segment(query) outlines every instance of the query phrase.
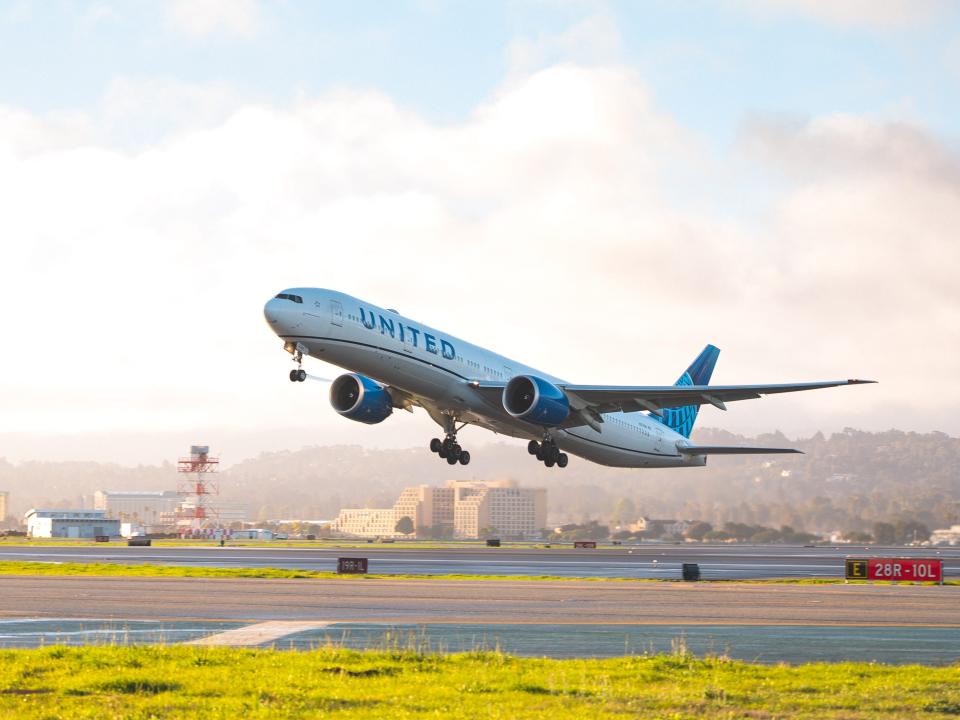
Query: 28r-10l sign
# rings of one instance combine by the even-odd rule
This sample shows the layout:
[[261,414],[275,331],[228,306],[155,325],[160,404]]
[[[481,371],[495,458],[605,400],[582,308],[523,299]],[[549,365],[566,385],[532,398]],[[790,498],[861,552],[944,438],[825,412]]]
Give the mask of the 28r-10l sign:
[[942,582],[943,578],[942,559],[892,558],[847,558],[845,566],[845,575],[846,579],[899,581],[904,582]]

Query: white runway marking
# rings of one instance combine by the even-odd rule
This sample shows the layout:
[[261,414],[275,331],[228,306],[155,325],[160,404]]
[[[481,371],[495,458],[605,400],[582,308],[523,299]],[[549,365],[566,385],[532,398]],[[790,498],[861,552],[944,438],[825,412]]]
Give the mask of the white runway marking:
[[325,628],[334,623],[327,621],[268,621],[226,631],[187,642],[188,645],[246,647],[257,646],[290,635],[310,630]]

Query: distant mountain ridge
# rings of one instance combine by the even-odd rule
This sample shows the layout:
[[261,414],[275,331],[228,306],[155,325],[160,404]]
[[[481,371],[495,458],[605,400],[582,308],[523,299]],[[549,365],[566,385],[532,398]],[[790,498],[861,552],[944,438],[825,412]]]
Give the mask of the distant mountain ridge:
[[[512,442],[478,446],[469,467],[443,465],[425,447],[396,450],[369,449],[354,445],[313,446],[291,451],[269,452],[236,464],[219,475],[223,498],[247,503],[255,517],[331,518],[345,506],[389,506],[403,487],[414,484],[439,484],[451,479],[514,478],[524,485],[548,487],[550,521],[606,519],[619,499],[628,497],[641,515],[706,520],[716,526],[728,521],[792,527],[812,531],[869,528],[874,521],[909,518],[936,528],[957,521],[960,513],[960,440],[941,433],[916,433],[893,430],[874,434],[850,429],[831,435],[791,440],[778,433],[745,438],[725,431],[705,428],[694,433],[694,440],[701,443],[794,446],[806,453],[798,456],[748,456],[711,458],[707,467],[676,470],[623,470],[600,467],[573,457],[567,469],[548,469],[530,459],[523,446]],[[19,515],[29,506],[88,506],[96,489],[175,489],[177,468],[171,463],[125,467],[118,464],[86,462],[31,462],[12,464],[0,459],[0,490],[10,491],[11,514]]]

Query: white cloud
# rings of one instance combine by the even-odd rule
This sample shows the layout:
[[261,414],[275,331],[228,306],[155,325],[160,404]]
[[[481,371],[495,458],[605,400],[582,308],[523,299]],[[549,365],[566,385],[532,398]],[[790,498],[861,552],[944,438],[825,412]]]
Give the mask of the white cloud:
[[[238,101],[222,88],[116,85],[96,117],[48,119],[9,109],[0,111],[0,237],[4,238],[0,299],[6,306],[0,430],[214,427],[343,427],[319,388],[285,382],[289,361],[261,319],[262,303],[281,288],[303,284],[340,288],[571,379],[586,382],[670,382],[707,340],[727,350],[716,374],[720,382],[796,380],[854,374],[879,375],[882,386],[743,405],[722,418],[705,411],[705,421],[736,429],[926,426],[957,405],[960,373],[955,353],[960,314],[950,272],[959,262],[952,240],[959,222],[952,157],[936,139],[918,129],[838,115],[800,123],[754,123],[743,142],[764,166],[785,172],[788,182],[765,218],[748,224],[676,207],[663,185],[714,162],[688,133],[655,106],[640,78],[621,68],[560,65],[513,78],[461,124],[436,125],[378,93],[343,90],[283,106]],[[162,110],[172,96],[200,110],[167,120],[176,130],[130,148],[104,129]],[[429,438],[428,421],[403,416],[362,437],[380,443],[413,427]]]
[[167,21],[169,26],[176,31],[189,36],[200,37],[219,35],[246,38],[256,35],[262,23],[262,11],[259,0],[168,0],[167,11]]

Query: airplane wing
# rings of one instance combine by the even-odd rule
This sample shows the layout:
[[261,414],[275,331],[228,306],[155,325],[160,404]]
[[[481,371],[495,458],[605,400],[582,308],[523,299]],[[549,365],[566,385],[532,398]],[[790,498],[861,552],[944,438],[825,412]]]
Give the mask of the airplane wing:
[[773,448],[751,447],[725,446],[698,446],[694,445],[684,446],[677,445],[678,452],[685,455],[728,455],[751,454],[773,454],[796,453],[803,454],[802,451],[789,448]]
[[571,407],[578,409],[574,397],[579,399],[592,410],[599,413],[622,411],[627,413],[645,410],[658,414],[660,409],[684,406],[711,404],[724,411],[726,402],[760,398],[764,395],[802,391],[875,382],[866,380],[849,379],[845,380],[814,382],[760,385],[727,385],[645,386],[630,387],[575,385],[559,385],[571,400]]
[[[662,386],[609,386],[558,384],[568,398],[572,413],[561,427],[573,427],[585,425],[595,426],[603,420],[597,416],[611,412],[632,412],[647,411],[659,416],[660,409],[709,404],[725,411],[727,402],[759,398],[763,395],[803,391],[876,382],[870,380],[848,379],[844,380],[813,382],[758,385],[684,385]],[[488,402],[500,404],[505,382],[473,381],[468,384],[483,395]]]

